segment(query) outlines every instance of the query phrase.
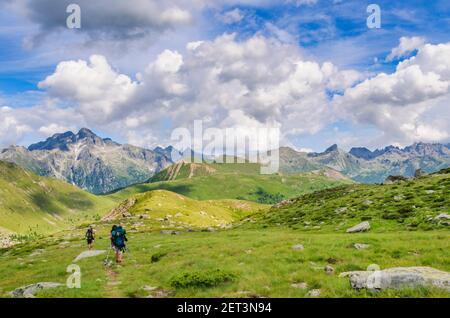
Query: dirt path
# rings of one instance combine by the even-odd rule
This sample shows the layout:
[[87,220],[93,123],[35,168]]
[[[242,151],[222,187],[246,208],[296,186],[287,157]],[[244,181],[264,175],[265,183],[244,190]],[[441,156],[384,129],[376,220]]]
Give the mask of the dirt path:
[[106,286],[106,297],[111,298],[121,298],[123,297],[122,293],[119,289],[119,287],[121,283],[118,279],[119,274],[112,268],[110,266],[106,266],[107,283]]

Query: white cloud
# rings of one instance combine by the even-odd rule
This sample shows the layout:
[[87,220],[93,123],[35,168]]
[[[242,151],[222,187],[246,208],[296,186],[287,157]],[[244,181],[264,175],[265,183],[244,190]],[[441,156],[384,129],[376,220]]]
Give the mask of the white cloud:
[[243,20],[245,16],[245,15],[240,9],[236,8],[235,9],[227,11],[222,14],[217,15],[218,19],[222,22],[226,24],[234,24],[239,22]]
[[391,61],[397,58],[403,57],[404,56],[423,46],[425,43],[425,38],[415,36],[417,37],[402,37],[401,36],[399,45],[395,48],[391,50],[391,52],[387,57],[387,61]]
[[399,64],[395,72],[391,74],[382,73],[346,90],[344,96],[335,99],[334,105],[341,113],[343,117],[348,116],[359,123],[369,124],[378,128],[381,132],[380,143],[396,143],[404,145],[416,141],[431,141],[436,142],[448,140],[450,133],[450,129],[444,118],[448,119],[450,115],[449,107],[442,107],[450,101],[450,43],[435,45],[428,44],[422,46],[418,51],[417,55],[406,60]]
[[[322,64],[305,59],[297,47],[264,36],[255,36],[243,41],[237,41],[234,34],[225,34],[212,41],[203,41],[187,44],[186,53],[182,54],[173,50],[164,50],[134,79],[114,69],[103,56],[93,55],[88,61],[80,60],[65,61],[58,64],[55,71],[40,83],[38,87],[47,90],[48,97],[68,105],[83,118],[77,122],[87,123],[91,127],[99,127],[104,131],[119,132],[134,142],[139,135],[148,142],[165,140],[170,136],[169,129],[181,126],[188,127],[197,119],[204,119],[208,126],[222,128],[245,123],[249,127],[267,124],[282,125],[283,135],[315,133],[337,117],[330,111],[327,90],[343,89],[349,86],[359,77],[359,73],[352,71],[341,71],[329,62]],[[34,124],[34,129],[51,131],[49,124]],[[47,121],[64,126],[68,126],[57,121]]]

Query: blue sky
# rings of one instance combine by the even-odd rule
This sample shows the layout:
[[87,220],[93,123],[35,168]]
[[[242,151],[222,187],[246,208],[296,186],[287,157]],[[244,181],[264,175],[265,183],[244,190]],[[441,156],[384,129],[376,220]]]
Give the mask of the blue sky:
[[[153,22],[151,16],[137,27],[146,35],[135,40],[130,37],[130,29],[136,30],[131,13],[124,21],[104,20],[108,28],[88,20],[82,30],[67,30],[64,25],[58,25],[60,20],[64,21],[66,12],[46,17],[45,5],[52,5],[52,0],[34,1],[20,0],[15,4],[0,4],[0,99],[0,105],[14,109],[33,108],[46,103],[63,109],[71,106],[76,114],[78,101],[69,96],[50,96],[51,88],[39,89],[37,84],[53,74],[58,63],[67,60],[86,60],[93,54],[105,56],[109,64],[116,70],[136,80],[136,74],[140,73],[166,49],[186,55],[186,43],[197,41],[213,41],[225,33],[236,33],[234,41],[241,43],[258,35],[297,48],[302,59],[321,64],[328,61],[340,69],[351,69],[363,75],[353,86],[380,73],[394,73],[399,62],[409,58],[418,52],[410,52],[390,61],[385,60],[392,49],[398,46],[401,37],[422,37],[426,43],[437,44],[450,42],[450,2],[445,0],[427,1],[364,1],[328,0],[306,1],[302,0],[282,1],[247,0],[219,1],[213,5],[200,1],[201,5],[183,7],[182,1],[167,1],[192,15],[188,24],[174,19],[173,25]],[[344,147],[366,145],[373,148],[386,143],[406,143],[420,137],[405,137],[399,132],[392,133],[368,120],[337,118],[316,128],[296,135],[288,134],[290,142],[298,148],[322,150],[332,143],[342,143]],[[123,123],[116,123],[119,130],[114,128],[114,124],[96,123],[82,114],[81,120],[70,125],[58,123],[56,118],[48,125],[76,128],[84,124],[90,124],[92,129],[114,137],[123,143],[133,141]],[[0,132],[0,145],[4,146],[8,143],[26,144],[43,138],[46,131],[43,122],[35,125],[23,122],[25,129],[15,135]],[[381,6],[382,29],[368,29],[366,8],[371,2]],[[86,5],[81,4],[83,20],[86,16],[96,18]],[[237,15],[231,21],[227,20],[227,14],[234,11]],[[162,116],[159,122],[172,122],[170,116]],[[429,140],[448,141],[447,137],[443,135]],[[8,116],[19,122],[19,117],[9,110]],[[417,127],[421,125],[419,116],[412,116]],[[148,147],[160,137],[148,138]],[[100,22],[105,17],[98,13]],[[420,107],[421,115],[427,112]],[[159,5],[158,1],[148,1]],[[156,133],[148,129],[148,134]]]

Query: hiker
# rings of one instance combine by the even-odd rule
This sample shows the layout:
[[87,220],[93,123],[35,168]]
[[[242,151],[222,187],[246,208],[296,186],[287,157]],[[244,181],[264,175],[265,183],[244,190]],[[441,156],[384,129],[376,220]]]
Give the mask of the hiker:
[[87,239],[88,249],[90,250],[92,249],[93,243],[95,240],[95,232],[91,224],[88,229],[85,235],[86,241]]
[[125,243],[127,240],[126,234],[126,230],[120,225],[116,226],[115,224],[112,228],[111,233],[111,244],[112,248],[115,250],[116,259],[116,263],[122,263],[123,257],[123,253],[124,253],[126,249],[126,245]]

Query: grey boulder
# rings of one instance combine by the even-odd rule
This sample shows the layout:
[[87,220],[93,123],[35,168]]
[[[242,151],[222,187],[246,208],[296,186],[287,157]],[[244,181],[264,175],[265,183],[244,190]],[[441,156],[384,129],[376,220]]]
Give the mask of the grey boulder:
[[18,298],[22,297],[29,298],[34,298],[34,294],[38,292],[39,291],[63,286],[64,285],[60,283],[48,282],[41,282],[39,283],[33,284],[21,287],[18,288],[11,292],[10,291],[10,296],[14,298]]
[[399,267],[376,271],[357,271],[346,273],[349,278],[351,287],[355,289],[367,289],[373,291],[379,291],[389,289],[411,288],[428,286],[440,288],[450,291],[450,273],[429,267]]
[[352,227],[348,229],[347,228],[347,233],[353,233],[362,232],[370,230],[370,226],[369,222],[365,221]]

